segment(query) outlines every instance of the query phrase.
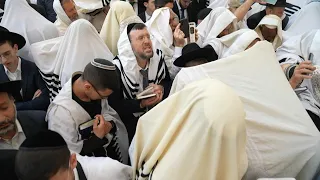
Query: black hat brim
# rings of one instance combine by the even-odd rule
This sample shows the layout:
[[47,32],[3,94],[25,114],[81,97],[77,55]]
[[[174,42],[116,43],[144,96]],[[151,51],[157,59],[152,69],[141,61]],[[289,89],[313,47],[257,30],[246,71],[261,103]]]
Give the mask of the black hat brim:
[[13,44],[17,44],[18,45],[18,49],[20,49],[24,47],[26,43],[26,41],[24,37],[19,34],[12,32],[10,32],[0,31],[0,40],[1,42],[4,41],[8,40],[12,42]]
[[205,59],[209,61],[211,61],[210,60],[212,56],[212,49],[206,48],[202,48],[191,52],[186,53],[181,56],[174,61],[174,65],[178,67],[185,67],[186,63],[187,63],[193,60],[198,59]]
[[13,81],[1,82],[0,85],[0,92],[6,92],[10,94],[15,95],[16,93],[20,93],[21,85],[21,81],[19,80],[17,81]]

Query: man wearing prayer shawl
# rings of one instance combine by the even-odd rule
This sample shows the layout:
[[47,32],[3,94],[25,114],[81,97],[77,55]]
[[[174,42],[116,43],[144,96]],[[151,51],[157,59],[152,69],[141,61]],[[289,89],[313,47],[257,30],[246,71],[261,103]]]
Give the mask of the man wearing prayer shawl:
[[258,26],[255,29],[255,30],[258,34],[261,40],[266,40],[272,44],[275,50],[282,44],[282,33],[283,33],[281,20],[278,16],[274,15],[266,15],[260,22]]
[[286,26],[286,31],[295,35],[300,35],[300,34],[309,32],[316,29],[320,29],[320,21],[316,18],[320,17],[320,1],[314,1],[305,6],[299,11],[292,16],[290,18],[289,24],[287,28]]
[[135,23],[142,23],[142,20],[137,16],[132,7],[128,2],[118,1],[111,3],[109,12],[108,13],[104,21],[100,34],[100,36],[103,40],[114,56],[118,55],[118,49],[117,45],[120,35],[125,29],[128,24]]
[[277,0],[276,4],[271,4],[267,3],[266,5],[266,9],[263,10],[257,13],[250,16],[247,20],[247,24],[250,29],[255,29],[264,16],[271,14],[277,15],[278,17],[282,19],[282,28],[285,29],[288,23],[289,19],[289,18],[284,12],[286,5],[286,0]]
[[133,163],[134,175],[137,180],[176,180],[180,179],[187,180],[241,180],[246,172],[248,165],[248,160],[246,150],[246,139],[245,114],[244,107],[238,96],[232,89],[220,81],[211,79],[207,79],[190,84],[182,90],[171,96],[139,119],[134,145],[135,149],[133,159]]
[[[73,73],[79,71],[83,71],[86,65],[94,59],[96,58],[103,57],[109,59],[113,59],[114,57],[108,48],[100,37],[96,30],[93,26],[89,21],[83,19],[79,19],[70,25],[65,35],[65,36],[41,42],[33,44],[31,47],[31,52],[44,80],[46,83],[50,92],[50,97],[52,101],[57,94],[58,94],[65,83],[71,78]],[[83,36],[85,33],[85,37]]]
[[64,86],[58,95],[51,104],[48,109],[47,118],[49,129],[57,132],[62,135],[71,151],[84,155],[99,157],[107,156],[126,164],[128,163],[128,155],[127,151],[128,147],[128,135],[125,127],[118,115],[108,104],[107,97],[115,91],[119,91],[120,83],[118,80],[118,74],[115,65],[110,61],[102,59],[96,59],[85,67],[84,71],[75,73],[69,81]]
[[0,122],[0,148],[1,150],[5,149],[10,150],[14,149],[18,149],[21,144],[25,139],[30,137],[39,131],[47,129],[47,124],[45,121],[45,117],[46,113],[43,111],[17,111],[14,102],[14,95],[20,93],[19,91],[21,87],[21,81],[9,81],[0,83],[0,107],[1,109],[0,113],[1,117]]
[[301,35],[293,37],[286,41],[282,46],[278,48],[277,53],[277,58],[281,65],[290,84],[294,90],[311,118],[318,129],[320,129],[320,101],[319,78],[319,64],[320,53],[319,49],[320,43],[320,30],[313,30],[313,31],[305,33]]
[[16,173],[20,180],[36,180],[34,179],[43,180],[101,180],[105,179],[116,180],[127,180],[132,179],[132,168],[107,157],[88,157],[73,153],[68,148],[67,144],[61,135],[53,131],[47,131],[38,132],[35,136],[28,138],[23,142],[16,155],[15,164]]
[[26,41],[26,45],[18,51],[19,56],[30,61],[33,61],[33,58],[30,53],[30,48],[31,44],[58,37],[59,33],[55,25],[46,19],[32,8],[25,0],[7,0],[5,6],[5,12],[0,25],[8,29],[9,31],[17,33],[23,36]]
[[[161,8],[154,11],[153,15],[150,20],[146,24],[146,25],[151,36],[151,40],[153,44],[154,52],[158,49],[162,51],[165,56],[165,62],[170,74],[170,77],[173,79],[180,69],[173,65],[174,60],[181,56],[182,49],[185,44],[185,37],[184,33],[180,30],[179,19],[177,15],[169,8]],[[198,39],[197,30],[196,32],[196,40]]]
[[[165,98],[167,97],[171,86],[171,80],[165,62],[165,56],[160,48],[153,52],[152,42],[146,27],[143,23],[135,23],[127,25],[126,31],[121,34],[118,44],[119,55],[115,57],[114,62],[120,75],[119,81],[121,82],[120,91],[114,93],[109,99],[110,104],[120,115],[128,130],[129,138],[131,140],[135,132],[137,122],[139,117],[149,109],[161,102]],[[137,99],[138,94],[150,87],[153,88],[151,94],[155,95],[141,100]]]
[[208,45],[206,44],[205,48],[211,48],[213,52],[212,53],[217,59],[221,59],[244,51],[253,46],[254,46],[257,41],[261,41],[259,36],[255,31],[248,29],[242,29],[232,33],[222,37],[223,38],[216,39],[212,39],[212,41],[208,41]]
[[74,21],[81,18],[83,19],[90,20],[90,17],[87,15],[78,12],[77,8],[73,0],[54,0],[53,5],[53,7],[57,15],[57,19],[54,24],[55,24],[59,31],[60,36],[63,36],[65,33],[70,24]]
[[[245,51],[218,61],[211,62],[201,65],[188,68],[183,68],[176,77],[173,83],[171,91],[172,96],[174,96],[187,85],[195,81],[207,78],[217,79],[229,86],[237,93],[243,103],[246,114],[247,141],[246,150],[248,157],[249,165],[244,179],[250,179],[282,177],[295,177],[296,179],[307,180],[312,179],[319,166],[320,160],[320,133],[305,110],[283,74],[275,55],[273,46],[269,42],[261,41],[251,48]],[[220,109],[225,106],[219,106]]]

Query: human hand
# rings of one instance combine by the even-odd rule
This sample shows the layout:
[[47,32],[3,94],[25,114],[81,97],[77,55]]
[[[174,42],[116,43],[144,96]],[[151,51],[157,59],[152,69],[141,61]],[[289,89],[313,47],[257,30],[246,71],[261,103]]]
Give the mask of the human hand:
[[185,44],[185,34],[181,30],[180,28],[181,24],[179,23],[175,29],[174,34],[174,43],[175,47],[183,47]]
[[198,41],[199,37],[197,28],[195,28],[195,37],[196,43]]
[[316,71],[316,67],[313,66],[311,61],[303,61],[296,67],[292,76],[290,80],[289,81],[291,85],[295,88],[305,79],[310,79],[312,78],[312,74],[315,69]]
[[34,94],[34,95],[32,99],[33,100],[41,95],[42,92],[39,88]]
[[93,131],[96,136],[101,139],[110,132],[112,128],[112,124],[110,122],[106,122],[103,116],[101,115],[97,115],[95,118],[93,126]]

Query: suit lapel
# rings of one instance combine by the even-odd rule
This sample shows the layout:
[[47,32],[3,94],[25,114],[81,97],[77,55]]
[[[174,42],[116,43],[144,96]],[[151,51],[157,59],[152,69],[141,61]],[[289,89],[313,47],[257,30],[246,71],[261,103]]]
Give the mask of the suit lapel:
[[6,73],[5,74],[5,69],[3,65],[1,65],[0,68],[0,80],[1,82],[5,82],[10,81]]
[[29,77],[26,71],[23,71],[29,69],[27,66],[26,62],[21,57],[21,72],[22,88],[22,97],[24,97],[25,96],[27,92],[27,88]]

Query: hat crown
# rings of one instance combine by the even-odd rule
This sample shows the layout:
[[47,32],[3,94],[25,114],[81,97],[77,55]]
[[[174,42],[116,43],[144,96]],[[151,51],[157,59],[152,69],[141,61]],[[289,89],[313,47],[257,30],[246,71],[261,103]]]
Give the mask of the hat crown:
[[0,31],[3,32],[8,32],[10,31],[6,28],[2,26],[0,26]]
[[186,54],[197,50],[202,49],[198,46],[199,45],[195,43],[191,43],[187,45],[182,49],[182,54]]
[[266,5],[268,6],[281,7],[285,7],[286,5],[286,0],[277,0],[276,4],[275,5],[269,4]]

